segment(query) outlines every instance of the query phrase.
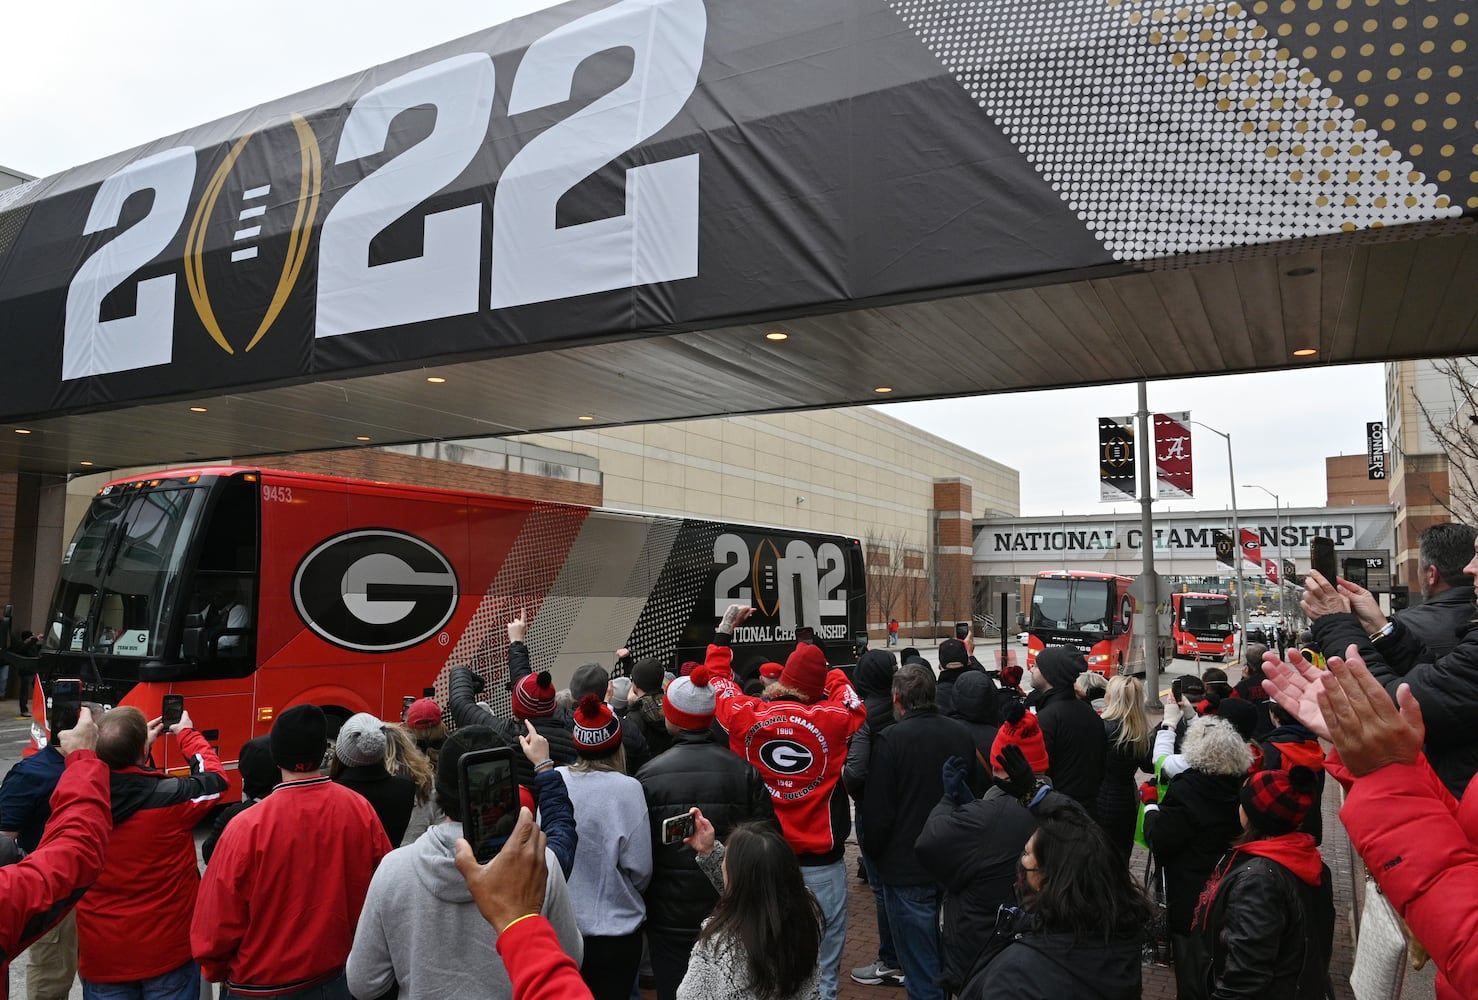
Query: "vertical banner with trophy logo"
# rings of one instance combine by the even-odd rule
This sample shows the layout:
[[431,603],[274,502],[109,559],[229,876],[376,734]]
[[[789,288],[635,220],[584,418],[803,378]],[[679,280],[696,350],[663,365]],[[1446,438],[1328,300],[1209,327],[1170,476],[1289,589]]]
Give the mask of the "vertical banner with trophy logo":
[[1132,416],[1099,418],[1100,479],[1100,502],[1135,501],[1137,494],[1136,485],[1135,436]]
[[1189,411],[1153,415],[1155,467],[1158,499],[1172,499],[1193,498],[1192,438],[1188,427]]
[[1213,539],[1213,544],[1217,560],[1232,569],[1236,568],[1235,546],[1232,536],[1229,532],[1213,529],[1212,533]]
[[1385,438],[1382,422],[1367,422],[1368,480],[1386,480],[1385,457]]

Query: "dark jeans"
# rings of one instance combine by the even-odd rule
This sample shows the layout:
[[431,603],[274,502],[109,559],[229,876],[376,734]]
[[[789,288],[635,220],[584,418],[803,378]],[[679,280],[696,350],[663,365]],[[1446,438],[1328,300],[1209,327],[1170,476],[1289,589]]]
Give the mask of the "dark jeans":
[[[303,998],[303,1000],[353,1000],[347,985],[346,975],[342,973],[336,978],[306,989],[283,994],[278,994],[276,998]],[[250,1000],[253,994],[239,994],[223,987],[221,1000]]]
[[937,906],[937,891],[934,885],[903,886],[883,883],[884,898],[894,943],[905,979],[908,1000],[943,1000],[944,993],[937,983],[941,967]]
[[686,973],[693,948],[697,938],[697,932],[655,930],[648,928],[645,933],[658,1000],[675,1000],[678,989]]
[[1206,1000],[1208,993],[1207,973],[1210,967],[1210,959],[1206,952],[1202,936],[1194,934],[1187,935],[1172,933],[1170,937],[1177,991],[1177,1000]]
[[622,936],[592,936],[584,938],[584,955],[580,970],[582,978],[596,1000],[630,1000],[641,959],[641,932],[637,931]]
[[859,802],[856,806],[856,819],[854,825],[860,850],[862,854],[868,882],[874,898],[879,944],[877,957],[888,969],[899,969],[900,967],[884,901],[882,881],[868,855],[862,831],[862,819],[863,805]]
[[19,711],[23,714],[29,714],[32,694],[36,675],[32,672],[18,671],[18,691]]

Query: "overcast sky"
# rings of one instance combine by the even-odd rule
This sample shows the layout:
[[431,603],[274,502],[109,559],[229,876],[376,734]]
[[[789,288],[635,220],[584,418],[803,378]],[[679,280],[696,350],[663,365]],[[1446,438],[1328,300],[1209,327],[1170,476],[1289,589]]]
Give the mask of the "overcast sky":
[[[172,0],[125,3],[79,0],[63,4],[13,4],[6,14],[8,48],[0,66],[0,165],[35,176],[51,174],[311,87],[550,5],[546,0],[438,0],[422,4],[368,0],[352,3],[263,0],[241,9]],[[1325,503],[1323,457],[1364,452],[1365,421],[1384,420],[1384,378],[1378,364],[1152,383],[1149,407],[1160,411],[1191,410],[1193,417],[1232,435],[1238,483],[1257,483],[1280,494],[1285,505],[1314,506]],[[1134,385],[892,405],[885,411],[1020,470],[1023,514],[1098,513],[1097,458],[1097,417],[1132,413],[1137,405]],[[1230,502],[1224,440],[1198,428],[1195,433],[1197,499],[1164,509],[1221,508]],[[1272,500],[1257,490],[1238,490],[1239,507],[1271,507]]]

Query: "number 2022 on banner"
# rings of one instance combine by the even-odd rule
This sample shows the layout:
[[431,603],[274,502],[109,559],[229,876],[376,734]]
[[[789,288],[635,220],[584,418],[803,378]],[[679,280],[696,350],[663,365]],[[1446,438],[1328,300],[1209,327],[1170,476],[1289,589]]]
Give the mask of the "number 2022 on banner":
[[[633,167],[626,170],[626,209],[622,215],[556,228],[556,204],[576,184],[657,133],[679,114],[696,87],[708,24],[703,0],[625,0],[554,29],[530,44],[514,71],[507,114],[515,115],[569,101],[575,72],[586,58],[622,46],[635,53],[627,81],[529,140],[505,167],[492,195],[491,308],[496,309],[696,276],[698,272],[698,153]],[[487,52],[459,54],[406,73],[360,96],[344,121],[334,163],[340,165],[383,153],[394,117],[407,107],[432,105],[437,111],[431,133],[366,176],[341,196],[323,221],[319,235],[316,337],[328,337],[473,313],[478,310],[483,204],[465,205],[425,215],[421,256],[371,265],[368,246],[381,232],[457,179],[486,142],[494,102],[495,66]],[[72,379],[168,363],[172,360],[176,274],[139,281],[134,315],[101,321],[102,300],[169,246],[186,220],[196,173],[196,150],[185,145],[136,161],[104,180],[94,198],[83,235],[116,227],[128,196],[148,189],[154,196],[147,215],[87,258],[70,284],[66,304],[62,378]]]

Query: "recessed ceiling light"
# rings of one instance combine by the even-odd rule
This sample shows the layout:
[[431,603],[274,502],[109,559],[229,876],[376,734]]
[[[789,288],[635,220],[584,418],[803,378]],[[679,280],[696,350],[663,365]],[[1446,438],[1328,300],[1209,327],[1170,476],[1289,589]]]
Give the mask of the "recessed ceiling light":
[[202,406],[193,406],[189,408],[191,412],[200,413],[208,412],[207,408]]
[[576,418],[580,421],[592,421],[595,419],[593,415],[581,415]]
[[1316,268],[1305,266],[1292,268],[1284,272],[1286,276],[1293,277],[1299,277],[1306,276],[1316,273]]
[[446,378],[437,376],[431,376],[426,378],[426,382],[434,384],[441,384],[447,382]]
[[356,441],[366,442],[372,439],[368,436],[361,435],[356,437]]
[[93,466],[95,464],[91,461],[85,461],[79,461],[79,465],[87,467]]
[[782,331],[771,331],[765,335],[767,340],[778,342],[789,339],[789,335]]
[[873,390],[875,393],[882,394],[890,393],[894,391],[893,387],[889,386],[879,386]]
[[28,435],[32,433],[32,431],[28,429],[15,429],[15,434]]
[[1312,356],[1318,353],[1317,348],[1303,348],[1294,351],[1293,354],[1296,357],[1307,357]]

